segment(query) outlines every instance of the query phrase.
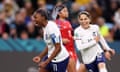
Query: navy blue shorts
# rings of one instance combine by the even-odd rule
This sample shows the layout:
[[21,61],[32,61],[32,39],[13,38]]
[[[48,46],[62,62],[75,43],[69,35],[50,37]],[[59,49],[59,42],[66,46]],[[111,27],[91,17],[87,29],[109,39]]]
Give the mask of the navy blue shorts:
[[85,64],[86,68],[87,68],[88,72],[99,72],[98,65],[99,63],[104,62],[105,62],[105,58],[104,53],[100,53],[102,54],[97,55],[95,61],[89,64]]
[[[70,57],[66,58],[64,61],[58,62],[51,62],[44,68],[50,72],[66,72],[67,66],[68,66],[69,58]],[[48,57],[47,56],[42,60],[45,61]]]

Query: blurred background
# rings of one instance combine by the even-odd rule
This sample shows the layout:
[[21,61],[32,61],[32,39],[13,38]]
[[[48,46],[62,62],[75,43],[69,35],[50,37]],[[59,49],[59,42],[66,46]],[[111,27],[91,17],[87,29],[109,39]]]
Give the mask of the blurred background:
[[[34,26],[31,20],[31,16],[36,9],[40,8],[44,8],[47,10],[48,10],[49,15],[51,14],[52,10],[56,5],[65,4],[68,8],[69,12],[69,16],[68,20],[70,21],[73,28],[74,29],[79,26],[79,25],[77,21],[77,16],[80,10],[81,11],[85,10],[88,11],[92,16],[92,23],[95,24],[99,25],[101,34],[102,34],[110,46],[111,48],[115,49],[116,53],[116,54],[112,59],[111,61],[107,61],[108,63],[107,65],[109,69],[109,72],[120,72],[120,68],[119,70],[120,64],[120,19],[120,0],[0,0],[0,72],[38,72],[37,67],[38,69],[37,64],[36,64],[32,62],[32,58],[37,55],[44,49],[45,45],[44,41],[42,39],[42,30]],[[77,50],[77,52],[79,56],[79,52]]]

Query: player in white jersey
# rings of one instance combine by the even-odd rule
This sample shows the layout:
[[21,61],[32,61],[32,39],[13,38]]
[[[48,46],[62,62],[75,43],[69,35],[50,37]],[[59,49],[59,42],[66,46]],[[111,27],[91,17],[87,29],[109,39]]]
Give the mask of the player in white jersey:
[[[111,53],[113,56],[115,53],[115,51],[113,49],[109,48],[109,47],[103,37],[103,36],[100,35],[99,31],[99,27],[96,25],[92,25],[90,24],[91,20],[91,17],[89,13],[85,11],[81,11],[83,12],[80,12],[78,16],[78,20],[80,24],[81,25],[77,28],[76,28],[74,33],[75,37],[76,47],[77,45],[78,50],[80,50],[82,57],[82,59],[85,65],[87,71],[92,72],[108,72],[106,66],[105,61],[105,57],[106,55],[107,60],[108,59],[112,58],[111,57]],[[98,42],[100,42],[102,46],[102,49],[100,46]],[[103,55],[104,51],[107,51],[105,52],[105,56],[104,55],[104,53]]]
[[[38,9],[34,14],[33,16],[34,18],[34,22],[39,26],[43,28],[44,35],[43,33],[44,41],[45,41],[47,46],[44,51],[41,52],[40,55],[33,58],[33,61],[38,63],[39,62],[40,62],[39,67],[40,65],[40,72],[66,72],[66,70],[69,60],[69,55],[67,51],[63,45],[61,38],[60,32],[59,29],[56,24],[52,21],[48,21],[47,14],[47,12],[46,11],[42,9]],[[46,54],[47,56],[42,62],[41,60]]]

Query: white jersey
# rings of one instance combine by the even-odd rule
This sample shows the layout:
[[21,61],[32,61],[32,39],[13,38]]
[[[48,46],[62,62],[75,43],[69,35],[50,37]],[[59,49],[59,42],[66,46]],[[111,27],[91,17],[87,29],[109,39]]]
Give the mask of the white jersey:
[[98,43],[94,40],[94,36],[98,36],[99,34],[100,38],[100,42],[104,48],[106,48],[108,51],[110,49],[103,37],[103,36],[100,35],[99,31],[99,27],[96,25],[89,25],[91,26],[87,29],[85,29],[80,26],[77,28],[75,30],[74,35],[76,36],[74,36],[77,48],[79,49],[77,50],[80,50],[82,57],[83,61],[85,64],[89,64],[95,60],[96,56],[97,56],[104,51],[102,49],[99,44],[100,43]]
[[63,45],[60,32],[58,26],[54,23],[56,22],[50,21],[49,20],[47,26],[43,29],[44,31],[44,40],[46,43],[48,47],[48,57],[51,56],[51,55],[55,49],[54,43],[55,44],[56,43],[60,43],[61,45],[61,50],[57,56],[51,61],[54,62],[59,62],[65,60],[69,55],[66,49]]

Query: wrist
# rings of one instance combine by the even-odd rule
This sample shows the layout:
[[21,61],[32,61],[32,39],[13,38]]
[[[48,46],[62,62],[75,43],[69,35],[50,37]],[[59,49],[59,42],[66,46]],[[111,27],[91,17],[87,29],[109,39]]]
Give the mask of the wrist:
[[48,64],[50,61],[48,58],[45,62]]
[[104,52],[109,52],[111,54],[113,53],[109,50],[104,50]]
[[105,50],[104,48],[104,52],[107,52],[109,50]]
[[40,60],[41,62],[41,57],[39,56],[37,56]]

